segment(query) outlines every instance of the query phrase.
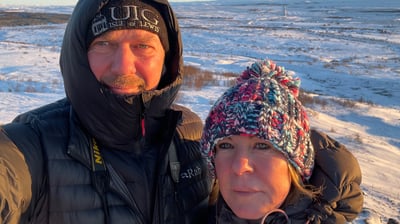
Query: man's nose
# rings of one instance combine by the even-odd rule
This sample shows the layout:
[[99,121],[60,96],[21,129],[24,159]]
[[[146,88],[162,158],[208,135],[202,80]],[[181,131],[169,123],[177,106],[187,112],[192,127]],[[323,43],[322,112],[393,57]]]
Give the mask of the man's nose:
[[129,45],[122,45],[117,48],[117,49],[114,55],[113,62],[111,69],[114,74],[121,75],[127,75],[134,74],[136,73],[135,62],[137,58]]

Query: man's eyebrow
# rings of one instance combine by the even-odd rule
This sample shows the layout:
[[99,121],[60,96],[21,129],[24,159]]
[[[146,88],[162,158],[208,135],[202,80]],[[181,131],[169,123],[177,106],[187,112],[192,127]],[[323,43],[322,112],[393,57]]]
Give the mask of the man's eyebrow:
[[142,34],[138,36],[138,39],[146,41],[155,41],[160,40],[158,36],[158,35],[151,34],[149,33],[144,33],[146,34]]
[[[159,40],[159,39],[158,35],[151,33],[139,33],[141,34],[137,34],[136,37],[138,40],[145,41],[155,41]],[[112,39],[116,36],[119,36],[114,32],[107,32],[98,37],[106,39]]]
[[97,37],[107,37],[105,38],[112,36],[113,32],[109,31],[110,32],[106,32],[102,34],[99,36]]

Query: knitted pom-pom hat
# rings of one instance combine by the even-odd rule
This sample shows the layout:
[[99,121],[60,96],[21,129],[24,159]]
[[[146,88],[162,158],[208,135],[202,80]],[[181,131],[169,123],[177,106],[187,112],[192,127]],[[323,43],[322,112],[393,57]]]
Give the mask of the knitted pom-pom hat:
[[306,112],[299,100],[297,99],[300,82],[299,78],[295,78],[289,73],[269,60],[265,60],[256,62],[246,69],[237,80],[236,84],[230,88],[219,98],[211,109],[206,119],[201,141],[202,153],[208,163],[211,177],[215,177],[214,159],[215,155],[215,146],[218,141],[226,137],[234,135],[248,135],[255,136],[268,141],[272,143],[274,147],[285,155],[289,162],[293,165],[304,180],[307,180],[311,175],[314,164],[314,150],[310,140],[309,123]]

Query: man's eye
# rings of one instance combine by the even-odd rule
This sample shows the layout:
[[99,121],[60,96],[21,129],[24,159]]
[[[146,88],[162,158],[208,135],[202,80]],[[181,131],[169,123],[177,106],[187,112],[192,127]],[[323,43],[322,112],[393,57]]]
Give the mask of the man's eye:
[[101,41],[97,43],[99,44],[97,45],[104,46],[109,46],[112,44],[108,41]]
[[138,44],[136,47],[140,49],[146,49],[150,47],[149,45],[143,44]]
[[96,41],[90,46],[89,50],[91,51],[95,51],[101,53],[105,53],[111,51],[113,47],[112,43],[108,41]]
[[110,46],[110,42],[108,41],[97,41],[93,43],[92,46],[92,47],[101,46]]

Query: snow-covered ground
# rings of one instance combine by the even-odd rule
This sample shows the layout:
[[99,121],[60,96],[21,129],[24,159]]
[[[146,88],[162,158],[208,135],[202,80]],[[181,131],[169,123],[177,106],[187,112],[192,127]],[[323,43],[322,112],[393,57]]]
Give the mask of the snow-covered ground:
[[[400,0],[349,0],[345,1],[321,0],[254,1],[250,0],[178,3],[174,1],[172,4],[179,18],[183,37],[185,63],[213,71],[240,72],[255,60],[268,57],[287,69],[293,71],[302,78],[302,88],[329,102],[326,106],[317,104],[309,107],[312,126],[327,133],[347,146],[355,155],[360,163],[363,174],[362,188],[365,194],[364,212],[352,223],[388,223],[389,217],[400,222],[400,34]],[[17,114],[64,97],[63,85],[58,65],[60,47],[65,24],[22,27],[0,27],[0,124],[11,121]],[[178,101],[196,111],[204,120],[210,107],[226,87],[208,86],[198,90],[183,88]],[[72,7],[37,8],[36,7],[13,7],[13,10],[71,12]],[[342,106],[329,99],[340,100],[353,100],[354,106]]]

